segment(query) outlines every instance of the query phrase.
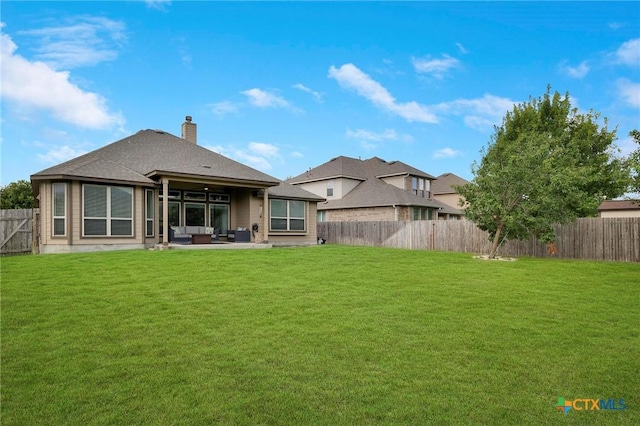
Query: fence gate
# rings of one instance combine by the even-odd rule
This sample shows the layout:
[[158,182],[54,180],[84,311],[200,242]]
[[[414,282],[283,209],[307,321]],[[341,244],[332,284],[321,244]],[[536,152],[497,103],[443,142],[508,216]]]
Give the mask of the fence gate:
[[33,221],[34,213],[39,209],[11,209],[7,210],[0,210],[0,255],[26,253],[33,253],[33,248],[34,234]]

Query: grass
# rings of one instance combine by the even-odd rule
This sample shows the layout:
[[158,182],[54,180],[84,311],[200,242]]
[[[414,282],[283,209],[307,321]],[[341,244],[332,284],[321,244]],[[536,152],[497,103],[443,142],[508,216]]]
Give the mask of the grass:
[[[3,425],[48,424],[292,424],[640,424],[640,265],[524,258],[514,262],[486,262],[464,254],[337,246],[332,245],[293,249],[208,251],[144,251],[14,257],[2,259],[1,316],[1,420]],[[553,409],[558,398],[625,398],[626,411],[571,411],[565,415]]]

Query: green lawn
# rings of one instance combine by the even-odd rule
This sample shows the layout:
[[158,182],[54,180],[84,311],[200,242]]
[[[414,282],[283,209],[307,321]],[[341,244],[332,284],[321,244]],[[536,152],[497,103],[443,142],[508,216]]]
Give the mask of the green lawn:
[[[285,424],[289,425],[398,424],[640,424],[640,265],[524,258],[514,262],[481,261],[467,254],[330,246],[260,250],[141,251],[12,257],[1,260],[1,421],[3,425],[178,424]],[[565,415],[554,409],[558,399],[625,399],[626,410],[572,411]]]

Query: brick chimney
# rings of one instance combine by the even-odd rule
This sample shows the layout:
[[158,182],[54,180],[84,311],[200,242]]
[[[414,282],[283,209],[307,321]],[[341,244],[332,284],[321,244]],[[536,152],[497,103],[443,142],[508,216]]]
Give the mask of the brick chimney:
[[186,116],[185,121],[182,125],[182,133],[181,137],[185,140],[192,143],[197,144],[197,125],[194,123],[192,123],[192,116]]

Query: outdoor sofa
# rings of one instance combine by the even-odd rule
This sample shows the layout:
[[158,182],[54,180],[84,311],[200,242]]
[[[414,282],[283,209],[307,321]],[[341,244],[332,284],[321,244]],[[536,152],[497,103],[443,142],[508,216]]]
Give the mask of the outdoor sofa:
[[211,242],[218,240],[218,233],[215,228],[211,227],[199,226],[170,226],[170,236],[169,240],[172,242],[183,243],[191,243],[193,235],[203,235],[207,234],[211,235]]

